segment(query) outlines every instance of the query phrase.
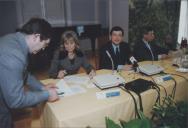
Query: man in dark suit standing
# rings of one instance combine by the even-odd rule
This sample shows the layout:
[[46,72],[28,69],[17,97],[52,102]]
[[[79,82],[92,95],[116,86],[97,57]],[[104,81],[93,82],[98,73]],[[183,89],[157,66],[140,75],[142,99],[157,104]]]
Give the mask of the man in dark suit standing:
[[[130,63],[129,59],[131,55],[131,52],[129,44],[125,42],[123,42],[123,38],[124,32],[122,28],[117,26],[116,26],[112,28],[110,32],[110,41],[101,49],[100,50],[100,69],[115,69],[115,71],[118,67],[118,69],[129,70],[132,68],[132,65],[129,65]],[[114,64],[114,68],[111,61],[111,58]],[[110,56],[108,54],[109,52]]]
[[164,59],[168,57],[168,50],[157,45],[152,42],[153,41],[155,37],[153,28],[148,26],[142,29],[142,40],[141,40],[135,44],[133,48],[134,52],[133,51],[134,56],[137,60],[138,61],[144,61],[153,60],[153,61],[155,60]]

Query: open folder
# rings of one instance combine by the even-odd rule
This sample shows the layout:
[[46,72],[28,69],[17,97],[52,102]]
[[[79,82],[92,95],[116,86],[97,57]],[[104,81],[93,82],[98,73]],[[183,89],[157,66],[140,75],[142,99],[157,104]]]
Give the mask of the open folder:
[[125,79],[116,73],[112,74],[102,74],[94,76],[92,80],[95,85],[101,89],[105,89],[119,86],[121,84],[125,84]]

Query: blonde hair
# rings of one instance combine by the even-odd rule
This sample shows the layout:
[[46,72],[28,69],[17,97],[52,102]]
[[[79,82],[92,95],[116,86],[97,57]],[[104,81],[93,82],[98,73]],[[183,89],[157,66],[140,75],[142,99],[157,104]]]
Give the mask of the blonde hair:
[[63,45],[63,49],[65,50],[64,43],[72,39],[74,40],[72,41],[74,41],[76,46],[75,49],[75,50],[79,49],[79,41],[77,35],[74,31],[65,31],[61,36],[61,40],[60,45]]

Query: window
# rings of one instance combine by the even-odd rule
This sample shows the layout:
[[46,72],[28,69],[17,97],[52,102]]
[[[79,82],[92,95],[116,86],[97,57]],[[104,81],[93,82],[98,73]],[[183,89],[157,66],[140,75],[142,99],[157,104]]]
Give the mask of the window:
[[181,43],[182,38],[184,38],[188,39],[188,1],[186,0],[181,0],[180,15],[179,22],[179,26],[178,39],[178,43]]

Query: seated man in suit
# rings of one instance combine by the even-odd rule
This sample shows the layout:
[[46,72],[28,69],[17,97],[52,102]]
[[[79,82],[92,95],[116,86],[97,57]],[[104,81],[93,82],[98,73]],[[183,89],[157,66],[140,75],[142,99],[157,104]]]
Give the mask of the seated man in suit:
[[[119,69],[130,70],[132,67],[132,65],[129,65],[130,63],[129,59],[131,55],[131,51],[128,43],[124,42],[123,43],[123,38],[124,32],[122,28],[117,26],[116,26],[112,28],[110,32],[110,40],[105,46],[100,49],[100,61],[99,63],[100,69],[115,69],[116,71],[117,67]],[[111,61],[111,58],[114,64],[114,68]],[[108,54],[109,52],[109,56]]]
[[168,57],[168,50],[157,45],[152,42],[154,39],[155,38],[153,29],[151,28],[153,27],[146,27],[142,29],[143,33],[142,31],[142,40],[136,43],[133,48],[134,52],[133,50],[134,57],[138,60],[136,61],[140,61],[155,60],[164,59]]

